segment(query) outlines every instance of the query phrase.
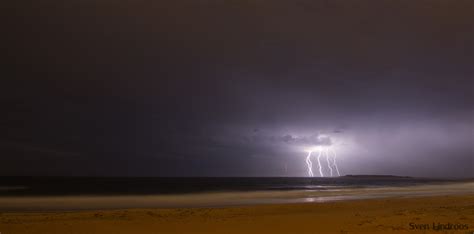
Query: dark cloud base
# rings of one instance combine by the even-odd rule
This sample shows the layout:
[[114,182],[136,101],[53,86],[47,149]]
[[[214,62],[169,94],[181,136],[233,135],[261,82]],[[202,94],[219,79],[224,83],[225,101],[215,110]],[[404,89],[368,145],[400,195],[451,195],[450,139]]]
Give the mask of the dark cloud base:
[[325,133],[340,152],[341,168],[349,174],[382,173],[425,176],[472,176],[473,141],[473,71],[474,33],[472,29],[474,2],[469,0],[451,1],[299,1],[125,1],[35,1],[22,0],[5,2],[2,41],[5,49],[1,56],[5,66],[1,73],[0,97],[2,112],[0,116],[0,173],[6,175],[245,176],[305,176],[304,154],[296,145],[323,144],[315,137]]

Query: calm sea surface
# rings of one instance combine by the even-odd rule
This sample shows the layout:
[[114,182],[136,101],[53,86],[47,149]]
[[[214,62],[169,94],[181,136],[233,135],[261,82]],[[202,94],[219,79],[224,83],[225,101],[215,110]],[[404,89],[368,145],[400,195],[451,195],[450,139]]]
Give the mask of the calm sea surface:
[[346,189],[383,188],[425,185],[455,182],[473,181],[470,180],[436,179],[384,176],[342,176],[344,177],[321,178],[272,177],[256,178],[242,177],[200,178],[196,177],[190,178],[126,178],[58,177],[0,177],[0,196],[47,196],[80,195],[132,195],[187,194],[213,192],[271,191],[290,191],[294,190],[315,191],[337,191]]

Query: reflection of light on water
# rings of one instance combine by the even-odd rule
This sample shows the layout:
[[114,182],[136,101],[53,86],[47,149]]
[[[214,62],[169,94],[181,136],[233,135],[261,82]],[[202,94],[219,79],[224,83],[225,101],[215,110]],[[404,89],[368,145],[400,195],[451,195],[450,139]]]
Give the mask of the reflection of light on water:
[[320,197],[306,197],[308,198],[304,198],[304,202],[322,202],[326,200]]
[[313,197],[308,197],[300,199],[297,199],[301,202],[312,203],[321,203],[334,201],[349,200],[355,200],[362,199],[365,197],[363,196],[356,196],[347,195],[343,196],[331,196]]

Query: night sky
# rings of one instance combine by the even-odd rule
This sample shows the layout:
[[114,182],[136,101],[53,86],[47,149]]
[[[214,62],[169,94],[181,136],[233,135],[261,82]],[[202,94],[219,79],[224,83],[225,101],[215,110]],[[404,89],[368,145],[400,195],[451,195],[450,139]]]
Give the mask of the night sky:
[[0,175],[97,176],[307,176],[304,147],[319,144],[313,140],[323,135],[337,152],[341,174],[385,174],[439,177],[474,177],[474,90],[473,75],[474,53],[474,0],[363,0],[359,1],[341,0],[249,0],[232,1],[204,0],[53,0],[35,1],[19,0],[2,3],[2,63],[0,93]]

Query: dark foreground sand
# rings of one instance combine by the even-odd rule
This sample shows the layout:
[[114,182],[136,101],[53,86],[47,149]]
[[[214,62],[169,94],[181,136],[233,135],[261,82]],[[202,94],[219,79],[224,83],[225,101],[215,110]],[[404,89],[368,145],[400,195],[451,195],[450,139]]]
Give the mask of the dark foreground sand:
[[[115,210],[100,210],[57,212],[6,212],[0,213],[0,234],[13,234],[36,233],[40,234],[69,233],[113,234],[128,233],[286,233],[463,233],[472,233],[474,229],[474,195],[468,195],[450,195],[408,198],[390,198],[348,201],[336,201],[324,203],[311,203],[244,206],[220,208],[127,209]],[[433,230],[433,223],[440,223],[445,224],[445,228],[449,228],[449,224],[457,226],[463,230]],[[414,229],[415,225],[422,229]]]

